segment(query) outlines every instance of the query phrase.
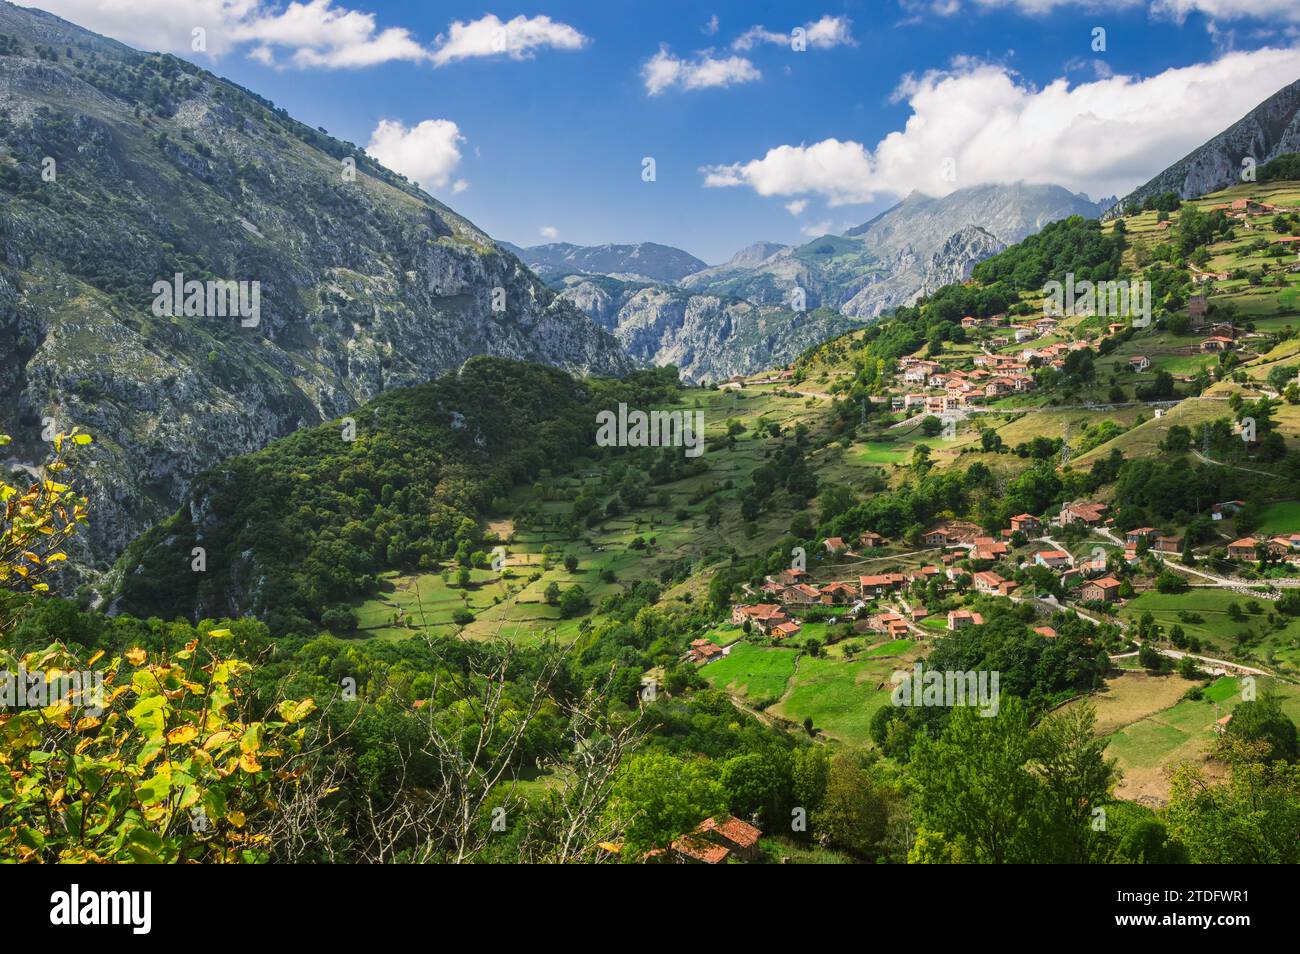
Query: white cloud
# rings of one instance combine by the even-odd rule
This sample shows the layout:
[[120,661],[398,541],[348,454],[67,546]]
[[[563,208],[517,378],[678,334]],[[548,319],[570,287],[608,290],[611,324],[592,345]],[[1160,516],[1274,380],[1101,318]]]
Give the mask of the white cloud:
[[[1256,18],[1261,19],[1279,19],[1300,22],[1300,5],[1294,0],[966,0],[970,7],[982,11],[1009,9],[1029,15],[1045,15],[1064,8],[1076,8],[1087,11],[1112,11],[1145,7],[1152,16],[1172,19],[1181,22],[1194,11],[1218,19]],[[963,9],[963,0],[900,0],[900,4],[911,14],[932,13],[942,16],[951,16]]]
[[733,56],[715,58],[710,51],[704,51],[691,60],[679,58],[665,45],[642,66],[642,75],[647,93],[652,96],[676,86],[686,90],[725,86],[761,80],[761,73],[748,58]]
[[800,216],[810,203],[805,199],[797,199],[784,204],[786,209],[792,216]]
[[[425,46],[404,27],[379,27],[375,15],[334,4],[334,0],[205,0],[36,0],[39,7],[87,28],[142,48],[217,59],[244,44],[252,45],[248,57],[265,65],[322,68],[358,68],[396,61],[446,63],[473,57],[507,56],[514,59],[528,59],[537,48],[581,49],[589,39],[572,27],[543,16],[517,16],[506,22],[491,14],[470,22],[452,22],[447,33],[438,36],[432,46]],[[203,29],[203,48],[195,49],[193,31]]]
[[715,14],[710,17],[708,22],[701,29],[704,34],[709,36],[716,35],[719,29],[719,17]]
[[[1126,192],[1226,128],[1300,73],[1300,48],[1228,53],[1213,62],[1166,70],[1147,79],[1120,75],[1073,85],[1063,77],[1040,89],[1027,84],[1004,66],[981,64],[905,77],[896,94],[912,107],[906,125],[869,148],[857,142],[829,139],[809,145],[782,145],[751,161],[702,168],[706,187],[747,186],[764,196],[822,195],[832,205],[869,202],[879,194],[902,196],[914,190],[940,196],[962,187],[991,182],[1054,183],[1098,197]],[[956,181],[945,179],[944,161],[954,160]]]
[[468,181],[464,179],[458,179],[453,184],[452,188],[453,194],[458,194],[462,193],[468,189],[470,185]]
[[1219,19],[1256,18],[1279,19],[1300,22],[1300,4],[1293,0],[1153,0],[1152,13],[1168,16],[1180,22],[1195,11]]
[[456,21],[451,24],[448,33],[437,38],[433,58],[434,64],[440,66],[461,59],[504,56],[517,60],[532,58],[535,49],[547,47],[566,50],[578,50],[590,40],[573,27],[542,15],[529,18],[520,15],[504,22],[491,13],[477,20],[466,22]]
[[440,119],[423,121],[414,127],[406,127],[401,121],[383,120],[376,126],[366,150],[368,154],[393,171],[403,174],[427,190],[446,187],[461,158],[459,146],[464,141],[455,122]]
[[551,241],[556,241],[559,237],[559,230],[552,226],[544,226],[539,229],[539,233],[542,237]]
[[[281,7],[262,0],[39,0],[39,7],[82,26],[146,49],[218,58],[241,44],[254,43],[250,57],[269,66],[275,62],[275,48],[284,48],[291,64],[302,67],[363,67],[396,60],[423,61],[432,56],[406,29],[398,27],[378,28],[375,15],[337,6],[330,0],[296,0]],[[203,47],[195,50],[194,29],[203,29]]]
[[429,59],[429,53],[406,29],[397,27],[377,29],[374,15],[335,7],[331,0],[310,0],[306,3],[294,2],[281,10],[263,9],[231,27],[230,34],[236,40],[254,40],[265,46],[281,46],[291,49],[291,62],[300,67],[354,68],[370,66],[392,61],[421,61]]
[[809,224],[802,227],[800,231],[804,235],[810,237],[819,237],[829,234],[833,227],[833,221],[829,219]]
[[[854,46],[856,42],[851,35],[851,21],[848,17],[824,15],[819,20],[803,24],[804,36],[807,46],[814,49],[825,49],[843,45]],[[746,51],[761,43],[789,45],[791,41],[790,33],[773,32],[758,24],[746,31],[733,42],[733,49]]]

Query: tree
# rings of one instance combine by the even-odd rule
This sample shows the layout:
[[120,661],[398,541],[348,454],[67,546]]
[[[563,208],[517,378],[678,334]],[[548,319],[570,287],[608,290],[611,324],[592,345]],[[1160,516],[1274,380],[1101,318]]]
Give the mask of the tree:
[[1172,835],[1186,846],[1193,864],[1300,864],[1300,764],[1266,760],[1269,744],[1225,736],[1229,740],[1218,753],[1230,763],[1230,780],[1219,785],[1207,778],[1199,766],[1187,761],[1174,770],[1166,815]]
[[974,707],[965,706],[954,708],[940,737],[934,741],[923,735],[913,748],[910,765],[915,794],[912,805],[917,826],[940,832],[958,845],[963,856],[976,863],[1003,863],[1027,861],[1032,854],[1034,806],[1039,796],[1038,784],[1026,768],[1030,746],[1028,718],[1023,704],[1015,697],[1005,696],[996,717],[982,718]]
[[[232,631],[206,625],[177,651],[152,653],[137,646],[110,655],[100,650],[84,660],[60,641],[18,657],[9,644],[13,625],[49,587],[38,578],[64,561],[60,557],[78,526],[88,520],[85,499],[53,476],[68,470],[62,444],[85,445],[90,438],[74,434],[54,438],[55,457],[26,494],[5,483],[0,490],[5,507],[0,524],[0,603],[11,615],[0,616],[0,664],[13,678],[21,668],[44,677],[29,687],[45,695],[40,704],[0,711],[0,858],[22,861],[81,863],[255,862],[269,857],[268,824],[276,797],[292,789],[292,760],[302,741],[297,726],[316,709],[313,700],[286,698],[255,718],[250,711],[248,681],[254,667],[223,652]],[[277,791],[286,772],[291,785]]]
[[564,565],[567,572],[572,573],[576,572],[579,564],[578,557],[573,554],[567,554],[564,558]]
[[[67,561],[66,546],[78,527],[88,521],[87,500],[61,481],[70,463],[64,452],[65,443],[76,448],[91,443],[90,435],[78,434],[75,429],[70,435],[59,434],[53,439],[54,456],[45,466],[43,476],[31,482],[25,491],[19,487],[0,480],[0,563],[0,588],[16,596],[8,610],[0,608],[0,633],[12,619],[12,614],[28,604],[31,595],[48,592],[49,586],[42,578],[61,567]],[[11,442],[9,436],[0,434],[0,448]]]
[[1138,661],[1144,668],[1153,672],[1162,672],[1167,670],[1171,664],[1169,658],[1160,653],[1152,644],[1145,642],[1138,649]]
[[550,605],[558,605],[560,600],[561,593],[561,589],[557,581],[551,581],[546,587],[543,594],[546,602]]
[[1061,863],[1085,863],[1092,849],[1094,809],[1100,808],[1117,776],[1114,759],[1107,759],[1104,754],[1108,739],[1095,737],[1095,710],[1089,703],[1061,710],[1047,717],[1033,733],[1031,755],[1042,785],[1044,815],[1050,834],[1047,840],[1053,852],[1052,860]]
[[1282,710],[1280,697],[1274,690],[1264,692],[1257,700],[1243,701],[1234,709],[1223,738],[1230,741],[1241,740],[1253,743],[1261,743],[1266,747],[1263,756],[1265,761],[1283,760],[1294,763],[1300,755],[1297,740],[1297,729],[1295,724]]
[[830,762],[830,756],[823,747],[809,745],[792,751],[790,757],[790,767],[793,796],[796,806],[801,807],[810,815],[821,806],[828,781]]
[[781,807],[781,801],[784,787],[781,772],[768,756],[757,751],[731,758],[722,764],[721,783],[726,792],[731,813],[742,818],[749,818],[756,815],[762,818],[764,828],[777,822]]
[[884,796],[869,774],[856,763],[852,755],[841,753],[832,758],[821,808],[813,817],[813,829],[818,841],[829,846],[839,847],[859,857],[871,858],[885,836],[888,810]]
[[628,858],[639,857],[649,850],[668,847],[674,839],[691,830],[705,818],[727,811],[727,792],[715,777],[708,763],[656,752],[637,756],[626,762],[615,778],[608,810],[624,832],[624,853]]
[[558,604],[562,618],[571,618],[585,614],[590,610],[591,606],[590,600],[582,588],[576,585],[566,589],[559,598]]
[[1183,576],[1173,571],[1165,569],[1160,572],[1156,581],[1156,587],[1159,592],[1165,594],[1173,594],[1185,592],[1189,588],[1189,584]]

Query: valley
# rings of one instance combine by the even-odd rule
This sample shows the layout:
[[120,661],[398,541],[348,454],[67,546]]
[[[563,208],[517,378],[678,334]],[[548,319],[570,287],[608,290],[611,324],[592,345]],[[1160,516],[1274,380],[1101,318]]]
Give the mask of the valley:
[[[836,98],[815,58],[858,54],[850,18],[828,14],[786,33],[709,21],[627,73],[584,74],[637,60],[548,15],[451,21],[428,39],[331,4],[228,8],[211,57],[144,52],[43,11],[0,4],[0,676],[50,682],[74,673],[101,687],[0,710],[0,861],[49,864],[1296,864],[1300,846],[1300,80],[1276,89],[1244,116],[1228,74],[1251,57],[1232,50],[1180,100],[1094,58],[1095,81],[1056,79],[1040,90],[968,56],[860,95],[827,129],[911,110],[880,142],[798,139],[700,117],[681,101],[817,81],[799,103]],[[986,81],[985,105],[1088,91],[1087,128],[1149,132],[1151,157],[1070,152],[1054,185],[1029,163],[1034,112],[993,126],[1018,163],[928,154],[962,118],[926,119]],[[414,81],[324,102],[293,70],[420,76],[422,104],[476,104],[457,120],[377,116],[368,147],[339,138],[213,70],[238,47],[239,67],[331,119],[407,101]],[[1219,135],[1188,137],[1141,124],[1165,97],[1190,121],[1213,106]],[[675,234],[688,207],[705,257],[614,229]],[[488,66],[580,85],[563,97],[536,80],[496,85]],[[580,137],[582,118],[619,136],[620,158]],[[628,129],[584,107],[617,95]],[[290,54],[285,38],[320,15],[322,28]],[[1102,107],[1140,88],[1147,98],[1116,117]],[[963,28],[1021,11],[966,9]],[[548,121],[540,142],[513,138],[539,115]]]

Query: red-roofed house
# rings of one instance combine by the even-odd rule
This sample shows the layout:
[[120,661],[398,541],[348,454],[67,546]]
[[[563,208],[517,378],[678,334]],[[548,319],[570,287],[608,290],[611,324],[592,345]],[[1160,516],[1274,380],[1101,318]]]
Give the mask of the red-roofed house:
[[1037,532],[1041,526],[1041,522],[1036,516],[1026,513],[1010,517],[1010,527],[1012,532],[1020,531],[1027,534]]
[[1065,525],[1076,522],[1081,522],[1087,525],[1094,525],[1102,523],[1109,508],[1106,504],[1085,502],[1064,505],[1060,513],[1060,524]]
[[798,634],[801,628],[799,623],[791,620],[787,620],[772,626],[769,632],[770,637],[774,640],[781,640]]
[[1228,555],[1231,559],[1252,561],[1257,559],[1256,552],[1258,541],[1252,537],[1246,537],[1230,543],[1227,548]]
[[703,822],[695,829],[693,834],[706,839],[727,849],[734,855],[744,860],[753,860],[758,855],[758,842],[762,834],[761,830],[731,815],[710,817]]
[[982,615],[968,610],[963,609],[948,612],[947,630],[954,631],[959,630],[970,625],[982,625],[983,622]]
[[786,588],[782,595],[782,602],[803,605],[809,605],[820,602],[821,592],[817,587],[810,584],[802,583]]
[[1119,598],[1120,582],[1112,577],[1104,577],[1099,579],[1086,582],[1079,589],[1080,599],[1086,602],[1100,601],[1113,602]]

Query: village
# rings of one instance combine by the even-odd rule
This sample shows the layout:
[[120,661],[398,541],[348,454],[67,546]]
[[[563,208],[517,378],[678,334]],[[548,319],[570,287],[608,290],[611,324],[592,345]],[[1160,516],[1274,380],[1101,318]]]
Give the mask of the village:
[[[976,524],[958,520],[943,521],[923,533],[924,550],[889,555],[890,543],[874,531],[863,531],[853,545],[839,537],[826,538],[814,572],[797,565],[765,578],[751,602],[734,603],[729,621],[746,635],[765,638],[771,646],[789,643],[801,634],[807,619],[850,625],[852,633],[887,640],[926,640],[984,622],[979,611],[967,604],[984,598],[1039,602],[1046,615],[1066,607],[1093,621],[1110,614],[1135,594],[1154,587],[1151,570],[1144,570],[1144,560],[1185,572],[1199,585],[1246,590],[1242,582],[1185,567],[1175,560],[1184,550],[1183,540],[1149,526],[1116,533],[1107,504],[1086,501],[1066,504],[1050,520],[1030,514],[1017,515],[995,536],[986,536]],[[1292,566],[1300,577],[1300,532],[1263,538],[1245,537],[1226,545],[1227,558],[1246,567],[1268,559]],[[707,639],[696,639],[686,656],[701,665],[725,656],[731,648]],[[1087,535],[1071,549],[1053,540],[1052,533],[1071,527],[1086,529]],[[1213,504],[1216,521],[1241,509],[1242,500]],[[884,571],[845,576],[845,568],[885,563]],[[1051,625],[1034,627],[1044,638],[1056,637]],[[1274,585],[1300,585],[1300,578],[1271,580]],[[1051,588],[1042,574],[1058,585]]]

